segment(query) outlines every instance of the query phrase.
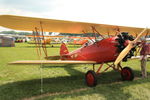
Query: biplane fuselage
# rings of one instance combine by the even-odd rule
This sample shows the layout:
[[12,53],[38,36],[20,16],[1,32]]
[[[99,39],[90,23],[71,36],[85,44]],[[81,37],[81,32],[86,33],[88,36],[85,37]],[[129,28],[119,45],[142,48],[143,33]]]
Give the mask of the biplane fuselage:
[[97,63],[110,62],[115,60],[118,55],[117,49],[116,45],[117,45],[116,37],[112,37],[110,38],[104,39],[94,43],[90,45],[86,45],[81,48],[78,49],[74,51],[64,55],[62,55],[61,60],[73,60],[88,61],[96,61]]

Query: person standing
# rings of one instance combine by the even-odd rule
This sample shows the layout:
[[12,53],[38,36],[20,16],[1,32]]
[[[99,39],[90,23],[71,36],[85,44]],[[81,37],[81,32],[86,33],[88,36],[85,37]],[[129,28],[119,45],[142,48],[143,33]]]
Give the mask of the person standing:
[[142,46],[141,44],[142,48],[140,52],[141,58],[141,67],[142,77],[145,78],[147,77],[146,62],[147,62],[147,55],[150,54],[150,44],[146,43],[146,41],[142,41]]

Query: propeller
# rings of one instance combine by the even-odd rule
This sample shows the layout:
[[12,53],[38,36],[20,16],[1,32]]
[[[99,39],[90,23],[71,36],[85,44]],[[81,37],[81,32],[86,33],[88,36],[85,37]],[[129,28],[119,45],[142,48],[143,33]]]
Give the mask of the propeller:
[[115,59],[114,65],[118,65],[119,62],[122,61],[122,60],[129,52],[135,45],[140,38],[147,29],[146,27],[133,41],[129,41],[129,43],[126,47],[119,55],[116,60]]

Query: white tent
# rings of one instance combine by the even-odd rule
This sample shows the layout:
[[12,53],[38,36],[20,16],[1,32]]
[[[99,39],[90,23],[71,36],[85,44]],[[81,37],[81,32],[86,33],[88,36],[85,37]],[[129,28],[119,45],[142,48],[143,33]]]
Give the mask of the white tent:
[[14,47],[15,46],[14,39],[15,38],[3,36],[0,36],[0,47]]

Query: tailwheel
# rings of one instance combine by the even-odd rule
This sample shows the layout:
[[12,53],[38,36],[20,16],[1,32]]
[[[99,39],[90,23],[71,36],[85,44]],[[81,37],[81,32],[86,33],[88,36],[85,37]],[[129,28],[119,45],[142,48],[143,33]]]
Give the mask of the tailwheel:
[[92,87],[96,86],[97,84],[97,78],[96,73],[92,70],[90,70],[86,73],[85,78],[87,86]]
[[132,81],[134,78],[134,74],[131,68],[127,67],[124,67],[121,71],[121,76],[124,81]]

